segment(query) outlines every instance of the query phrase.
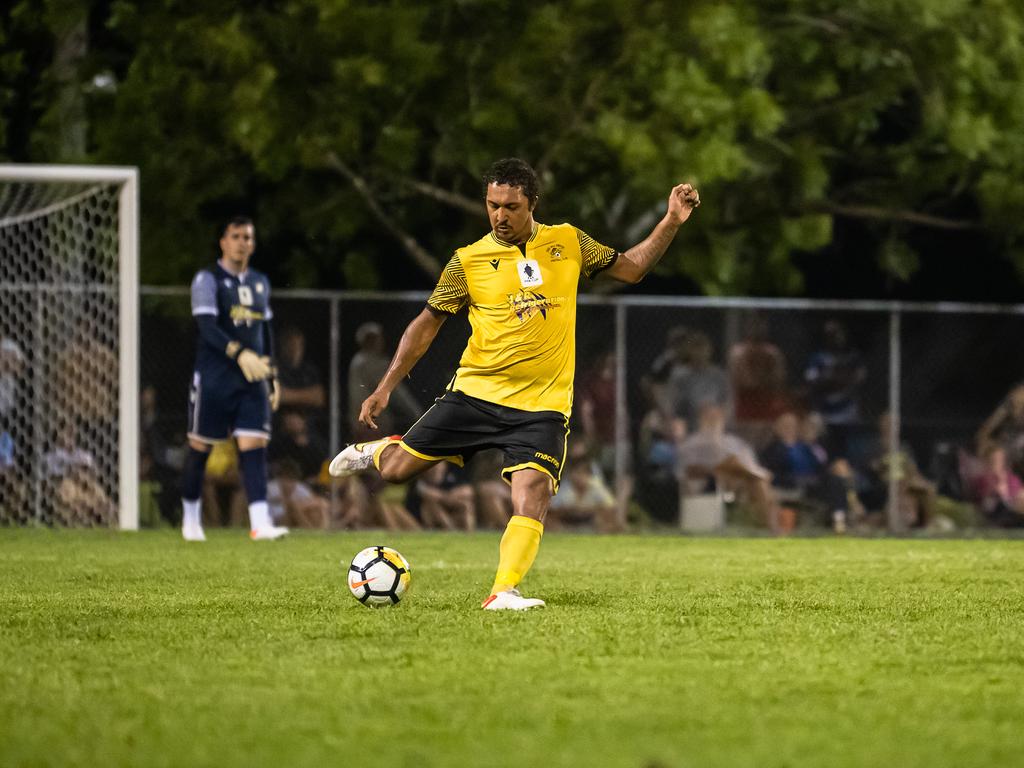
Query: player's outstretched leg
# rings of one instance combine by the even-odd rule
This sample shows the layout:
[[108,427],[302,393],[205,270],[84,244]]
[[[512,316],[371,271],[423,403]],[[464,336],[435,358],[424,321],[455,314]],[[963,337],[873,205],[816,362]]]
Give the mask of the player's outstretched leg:
[[538,551],[543,531],[543,524],[537,520],[521,515],[513,515],[507,525],[499,546],[499,563],[495,578],[489,597],[483,602],[482,607],[487,610],[524,610],[545,605],[544,601],[536,598],[526,598],[521,595],[517,587],[532,565]]
[[390,444],[401,440],[401,435],[393,435],[386,438],[373,441],[350,444],[334,457],[329,466],[330,475],[336,477],[344,477],[365,471],[376,465],[377,458],[384,448]]

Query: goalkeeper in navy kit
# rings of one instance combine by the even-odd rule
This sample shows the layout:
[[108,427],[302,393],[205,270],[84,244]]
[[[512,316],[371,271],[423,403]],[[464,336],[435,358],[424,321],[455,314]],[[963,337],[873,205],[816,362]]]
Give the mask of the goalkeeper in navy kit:
[[192,312],[198,328],[197,350],[189,397],[188,450],[183,473],[182,491],[183,507],[182,534],[186,541],[205,541],[201,518],[202,490],[207,460],[213,444],[234,438],[237,442],[240,472],[247,496],[252,540],[273,540],[285,535],[289,529],[272,525],[267,502],[267,446],[270,436],[272,410],[276,410],[278,391],[273,364],[272,313],[270,305],[270,283],[266,276],[248,266],[256,245],[254,223],[246,217],[235,217],[226,224],[220,239],[221,256],[214,266],[197,271],[191,285]]

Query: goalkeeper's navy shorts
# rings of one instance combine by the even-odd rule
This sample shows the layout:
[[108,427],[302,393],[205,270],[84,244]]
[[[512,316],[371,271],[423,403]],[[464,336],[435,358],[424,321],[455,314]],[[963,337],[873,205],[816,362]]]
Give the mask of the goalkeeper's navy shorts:
[[204,379],[199,371],[195,371],[190,389],[188,413],[188,437],[207,443],[221,442],[233,436],[247,436],[269,438],[271,431],[271,413],[266,382],[246,383],[242,385],[232,382],[225,386]]
[[403,437],[400,445],[408,452],[426,460],[448,460],[460,466],[479,451],[498,448],[505,454],[501,475],[506,482],[511,483],[511,474],[518,470],[532,467],[552,477],[553,491],[557,490],[566,453],[568,426],[568,418],[557,411],[530,412],[495,404],[450,389],[431,406]]

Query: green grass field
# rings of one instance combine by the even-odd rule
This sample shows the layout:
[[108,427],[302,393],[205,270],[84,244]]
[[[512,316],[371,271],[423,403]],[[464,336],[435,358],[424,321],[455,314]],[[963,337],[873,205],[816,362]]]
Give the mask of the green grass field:
[[[206,545],[186,545],[171,530],[136,534],[1,529],[0,539],[0,765],[435,766],[1024,766],[1024,541],[983,541],[547,536],[524,592],[548,599],[548,609],[522,614],[487,614],[477,608],[495,563],[498,534],[459,535],[297,534],[281,542],[251,544],[241,531],[213,531]],[[362,546],[379,543],[395,545],[413,564],[413,590],[397,608],[369,610],[348,595],[342,565]]]

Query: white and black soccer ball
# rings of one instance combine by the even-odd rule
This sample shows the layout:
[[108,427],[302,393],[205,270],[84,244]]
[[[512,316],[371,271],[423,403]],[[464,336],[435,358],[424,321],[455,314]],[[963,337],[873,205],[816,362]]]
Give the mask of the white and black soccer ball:
[[374,546],[363,549],[355,555],[349,567],[348,578],[348,585],[353,595],[365,605],[376,607],[397,604],[403,597],[409,588],[411,579],[411,570],[409,564],[399,552],[392,548],[384,546]]

